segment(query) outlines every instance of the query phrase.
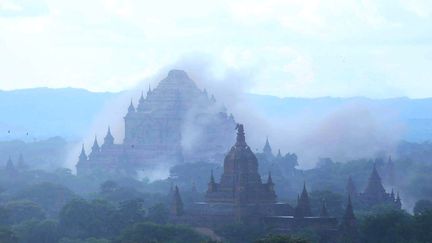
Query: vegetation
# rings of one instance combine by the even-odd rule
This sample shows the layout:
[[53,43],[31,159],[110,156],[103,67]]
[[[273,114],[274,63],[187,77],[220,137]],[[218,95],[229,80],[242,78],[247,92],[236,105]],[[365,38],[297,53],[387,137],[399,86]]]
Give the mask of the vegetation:
[[[170,200],[168,194],[171,182],[180,186],[183,200],[186,205],[190,202],[202,199],[212,168],[216,179],[221,175],[222,168],[216,164],[206,163],[187,163],[171,168],[171,179],[152,182],[121,177],[105,178],[90,178],[74,176],[69,169],[58,169],[51,172],[23,169],[12,172],[0,169],[0,242],[88,243],[159,242],[211,242],[208,238],[185,226],[169,225],[169,212],[168,207]],[[432,165],[426,161],[414,162],[406,158],[395,160],[395,171],[398,178],[399,187],[407,198],[422,198],[413,205],[413,214],[383,205],[365,209],[353,201],[358,221],[358,232],[361,242],[432,242],[432,183],[431,179]],[[373,164],[376,163],[381,174],[384,184],[389,184],[385,172],[385,160],[359,160],[343,163],[335,162],[330,159],[321,159],[316,168],[304,171],[297,169],[297,157],[293,154],[288,154],[278,158],[270,159],[258,154],[263,181],[268,171],[272,171],[273,180],[280,200],[295,203],[295,199],[302,188],[304,180],[310,193],[310,201],[313,214],[318,215],[324,199],[330,215],[339,217],[343,215],[346,201],[345,188],[348,176],[351,175],[359,191],[363,189]],[[227,242],[316,242],[318,238],[317,234],[311,231],[295,232],[289,236],[267,234],[271,231],[265,227],[242,224],[232,224],[216,229],[215,233]]]
[[256,243],[309,243],[309,241],[300,238],[294,237],[287,235],[270,235],[256,241]]

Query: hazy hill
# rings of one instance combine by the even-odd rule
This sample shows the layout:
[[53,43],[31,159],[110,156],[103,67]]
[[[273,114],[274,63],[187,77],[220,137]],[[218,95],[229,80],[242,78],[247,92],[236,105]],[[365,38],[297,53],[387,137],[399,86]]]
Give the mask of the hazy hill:
[[112,93],[95,93],[80,89],[67,88],[61,89],[36,88],[34,89],[29,89],[9,91],[0,91],[0,139],[4,140],[9,139],[22,139],[29,141],[55,136],[61,136],[70,139],[79,138],[88,127],[98,112],[110,98],[116,95]]
[[[98,112],[120,93],[98,93],[80,89],[69,88],[59,89],[36,88],[23,90],[7,91],[0,91],[0,140],[21,139],[28,141],[42,139],[55,136],[62,136],[69,140],[78,140],[85,135]],[[247,94],[246,99],[256,112],[266,117],[287,119],[300,116],[307,113],[309,117],[320,119],[337,110],[354,105],[364,107],[373,112],[390,112],[396,119],[405,123],[407,127],[404,138],[411,141],[419,141],[432,139],[432,99],[419,99],[399,98],[378,100],[359,97],[349,98],[333,98],[329,97],[317,98],[279,98],[271,96]],[[229,110],[230,104],[226,104]]]

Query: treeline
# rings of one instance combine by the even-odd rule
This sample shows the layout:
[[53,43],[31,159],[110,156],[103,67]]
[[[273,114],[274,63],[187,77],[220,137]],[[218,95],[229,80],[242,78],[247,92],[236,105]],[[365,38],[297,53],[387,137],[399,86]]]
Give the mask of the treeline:
[[91,200],[77,199],[71,199],[61,210],[57,218],[46,218],[41,208],[29,201],[15,202],[0,207],[1,219],[0,242],[5,243],[13,242],[28,243],[54,243],[58,242],[67,243],[78,242],[95,243],[116,242],[120,243],[125,242],[201,242],[208,239],[185,226],[176,226],[167,224],[168,216],[168,210],[164,204],[158,204],[146,209],[142,199],[129,200],[116,204],[100,199]]

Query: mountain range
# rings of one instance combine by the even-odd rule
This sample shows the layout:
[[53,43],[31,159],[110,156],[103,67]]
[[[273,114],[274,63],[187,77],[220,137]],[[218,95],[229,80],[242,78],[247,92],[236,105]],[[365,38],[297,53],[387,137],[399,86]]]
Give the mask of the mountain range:
[[[9,91],[0,91],[0,140],[7,140],[20,139],[27,141],[42,139],[56,136],[60,136],[70,141],[79,140],[86,135],[100,112],[126,92],[113,93],[109,92],[91,92],[83,89],[67,88],[56,89],[44,88],[35,88]],[[401,122],[405,128],[402,138],[409,141],[418,142],[432,139],[432,98],[422,99],[399,98],[383,99],[373,99],[361,97],[343,98],[326,97],[316,98],[280,98],[266,95],[250,94],[244,94],[244,100],[249,108],[259,115],[268,119],[287,120],[304,117],[306,113],[309,120],[321,120],[341,110],[347,110],[349,115],[352,107],[366,109],[369,113],[390,116],[392,119],[385,119],[384,122]],[[112,111],[122,118],[124,111]],[[226,104],[229,111],[231,104]],[[352,116],[357,115],[353,111]]]

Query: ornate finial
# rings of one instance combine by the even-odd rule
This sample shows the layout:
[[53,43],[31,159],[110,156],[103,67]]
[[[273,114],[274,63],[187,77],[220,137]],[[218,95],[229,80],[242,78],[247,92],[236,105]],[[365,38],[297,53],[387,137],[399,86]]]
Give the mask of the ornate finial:
[[245,137],[244,129],[243,124],[237,124],[236,127],[237,133],[236,146],[246,146]]
[[328,211],[326,206],[326,202],[324,198],[322,201],[322,207],[320,213],[320,217],[327,217],[329,216]]
[[144,97],[143,92],[142,90],[141,95],[139,100],[139,104],[140,103],[144,102]]
[[172,202],[171,209],[171,213],[176,216],[179,216],[183,215],[183,204],[178,187],[176,184],[175,188]]
[[128,112],[135,112],[135,107],[134,107],[132,99],[131,98],[130,106],[129,104]]
[[88,158],[85,151],[84,144],[82,144],[82,147],[81,152],[79,157],[79,161],[86,161]]
[[272,180],[271,171],[269,171],[268,176],[267,184],[271,184],[272,186],[274,184]]
[[110,145],[114,143],[114,138],[111,133],[110,126],[108,126],[108,129],[107,134],[104,139],[104,144],[107,145],[107,144]]
[[282,158],[281,151],[279,148],[278,151],[277,158]]
[[272,157],[273,155],[272,156],[272,151],[269,141],[268,136],[266,136],[266,141],[263,149],[263,153],[267,156],[268,156]]
[[211,169],[211,176],[210,181],[211,183],[215,183],[214,174],[213,173],[213,169]]

